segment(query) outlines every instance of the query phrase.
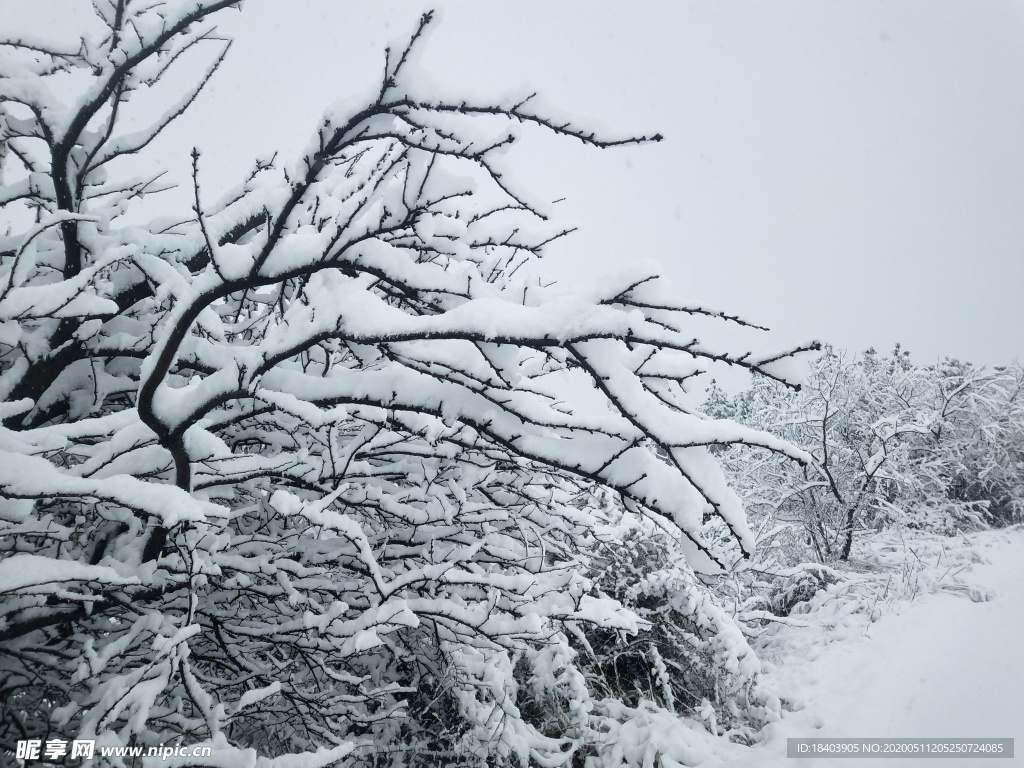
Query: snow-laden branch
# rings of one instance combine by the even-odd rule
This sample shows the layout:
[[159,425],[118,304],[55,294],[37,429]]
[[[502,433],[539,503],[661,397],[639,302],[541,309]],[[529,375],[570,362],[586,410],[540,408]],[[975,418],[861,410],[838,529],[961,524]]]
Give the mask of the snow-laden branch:
[[[596,690],[577,648],[653,630],[638,597],[680,592],[675,614],[699,617],[702,642],[717,642],[738,692],[755,674],[729,616],[698,600],[694,568],[716,572],[753,548],[744,513],[710,451],[734,442],[808,464],[814,457],[754,428],[701,414],[688,392],[697,376],[717,365],[741,367],[768,381],[797,385],[783,363],[813,343],[785,351],[735,350],[693,334],[694,319],[758,329],[750,320],[678,298],[648,265],[592,288],[542,283],[524,268],[571,231],[535,205],[495,157],[527,131],[545,132],[598,149],[645,146],[661,135],[604,137],[541,110],[532,98],[450,103],[418,92],[413,55],[433,17],[424,14],[404,49],[386,55],[381,88],[373,101],[349,113],[327,115],[296,164],[263,160],[218,203],[204,195],[197,151],[189,205],[143,224],[131,223],[129,201],[158,192],[161,176],[119,177],[118,169],[189,108],[228,50],[213,26],[214,13],[238,3],[95,3],[105,32],[84,36],[79,53],[51,51],[26,41],[5,48],[16,59],[0,136],[29,176],[0,193],[5,209],[41,216],[41,224],[0,239],[0,484],[0,736],[15,709],[29,731],[75,732],[111,744],[209,742],[221,764],[325,765],[384,749],[457,766],[468,753],[496,761],[562,765],[604,732],[590,720]],[[602,586],[599,530],[626,521],[650,531],[673,564],[670,578],[631,571],[641,590],[611,595]],[[160,84],[172,65],[212,42],[218,50],[189,86],[141,128],[125,133],[123,103]],[[671,659],[655,648],[660,695],[681,707],[686,690],[670,678]],[[85,84],[73,100],[56,99],[46,81],[74,66]],[[533,712],[570,712],[557,726]]]

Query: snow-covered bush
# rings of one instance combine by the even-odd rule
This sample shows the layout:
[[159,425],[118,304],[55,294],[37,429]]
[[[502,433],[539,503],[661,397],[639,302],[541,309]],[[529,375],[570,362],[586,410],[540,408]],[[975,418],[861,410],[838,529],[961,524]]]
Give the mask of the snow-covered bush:
[[586,678],[598,697],[638,707],[645,701],[678,714],[700,714],[710,706],[723,730],[748,735],[750,727],[778,714],[764,710],[773,706],[756,687],[761,665],[744,637],[741,628],[689,566],[672,539],[652,521],[624,513],[614,525],[598,529],[593,566],[596,586],[602,594],[614,597],[643,621],[650,630],[633,637],[602,627],[589,627],[579,636],[587,658]]
[[[627,637],[645,628],[643,600],[656,597],[690,623],[656,671],[651,691],[679,704],[748,687],[757,669],[726,619],[694,591],[693,571],[714,571],[753,549],[742,507],[706,448],[737,440],[806,461],[806,454],[760,431],[695,414],[681,399],[688,380],[711,363],[733,365],[782,381],[775,364],[790,353],[760,357],[695,341],[687,325],[694,315],[736,323],[718,312],[679,304],[653,272],[634,269],[595,288],[550,285],[524,267],[564,233],[505,176],[494,152],[533,129],[601,148],[660,140],[658,136],[608,140],[530,109],[528,99],[476,103],[437,101],[409,86],[409,53],[432,17],[426,14],[405,49],[389,52],[378,96],[358,111],[326,114],[305,154],[287,168],[264,160],[219,204],[204,200],[198,152],[186,211],[168,197],[163,217],[138,225],[135,202],[159,187],[158,176],[132,177],[130,161],[191,104],[227,52],[213,17],[239,2],[117,3],[95,1],[97,21],[76,51],[54,51],[42,40],[6,41],[2,50],[3,234],[0,251],[0,742],[52,733],[114,745],[211,744],[219,765],[252,765],[257,755],[286,760],[264,766],[565,764],[582,747],[597,715],[576,643],[596,628]],[[673,563],[640,578],[628,594],[605,594],[592,578],[594,529],[608,523],[602,507],[579,502],[592,493],[609,493],[636,519],[653,519],[672,534]],[[213,48],[205,72],[145,127],[121,119],[142,93],[151,104],[167,72]],[[691,640],[715,649],[712,658],[682,652]],[[720,521],[716,541],[705,535],[707,520]],[[667,623],[645,645],[666,643]]]
[[900,518],[912,527],[951,533],[956,529],[976,525],[1009,525],[1021,522],[1024,516],[1024,370],[1018,365],[988,370],[957,360],[948,358],[936,365],[916,369],[923,410],[929,414],[927,431],[915,435],[908,441],[907,454],[908,471],[915,481],[902,496],[898,511]]

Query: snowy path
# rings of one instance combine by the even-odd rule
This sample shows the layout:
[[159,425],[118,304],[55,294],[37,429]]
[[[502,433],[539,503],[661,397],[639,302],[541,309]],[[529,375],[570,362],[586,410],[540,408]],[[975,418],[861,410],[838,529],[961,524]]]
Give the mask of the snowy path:
[[[944,590],[916,596],[912,603],[897,602],[874,623],[868,621],[862,606],[859,617],[838,615],[836,622],[826,618],[824,627],[786,628],[782,637],[786,651],[769,677],[777,681],[780,691],[801,691],[803,708],[764,730],[765,742],[721,765],[785,765],[791,768],[821,768],[828,766],[890,765],[894,768],[1024,765],[1024,531],[1018,530],[981,533],[971,538],[972,548],[982,560],[960,575],[959,581],[985,591],[992,599],[975,603],[965,595]],[[790,759],[785,757],[787,737],[1014,737],[1015,759]]]

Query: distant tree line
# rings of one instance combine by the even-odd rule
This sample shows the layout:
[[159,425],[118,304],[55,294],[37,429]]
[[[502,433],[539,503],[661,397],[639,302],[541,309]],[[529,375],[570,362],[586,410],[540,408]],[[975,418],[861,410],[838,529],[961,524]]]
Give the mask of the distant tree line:
[[899,344],[888,357],[870,349],[857,356],[828,348],[812,365],[803,389],[796,394],[762,379],[734,397],[712,383],[704,410],[714,418],[729,419],[775,434],[807,451],[814,459],[806,465],[780,459],[752,446],[737,445],[715,449],[754,523],[796,525],[815,559],[824,563],[848,560],[858,532],[898,525],[942,533],[985,526],[1003,526],[1021,522],[1024,505],[1024,412],[1021,407],[1024,372],[1019,364],[988,369],[950,358],[933,365],[915,365]]

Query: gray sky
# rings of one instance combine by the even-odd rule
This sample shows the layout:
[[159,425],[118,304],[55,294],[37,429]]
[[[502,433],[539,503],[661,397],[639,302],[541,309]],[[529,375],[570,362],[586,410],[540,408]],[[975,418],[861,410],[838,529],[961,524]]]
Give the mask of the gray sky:
[[[920,363],[948,354],[982,363],[1008,362],[1024,353],[1024,3],[1012,0],[847,1],[555,2],[445,2],[417,62],[422,94],[518,96],[537,90],[558,115],[615,134],[663,132],[660,145],[601,151],[539,137],[503,158],[518,187],[543,202],[567,198],[547,209],[581,229],[551,253],[550,272],[562,279],[578,279],[639,257],[658,259],[681,295],[771,325],[778,344],[816,337],[853,350],[902,342]],[[152,159],[176,165],[186,179],[191,145],[200,146],[208,199],[249,169],[253,157],[278,151],[290,163],[301,153],[325,107],[338,100],[356,105],[379,85],[384,45],[404,42],[426,3],[250,0],[241,13],[227,12],[221,27],[237,39],[228,60],[198,104],[151,151]],[[0,0],[0,24],[8,35],[27,26],[66,38],[70,0]]]

